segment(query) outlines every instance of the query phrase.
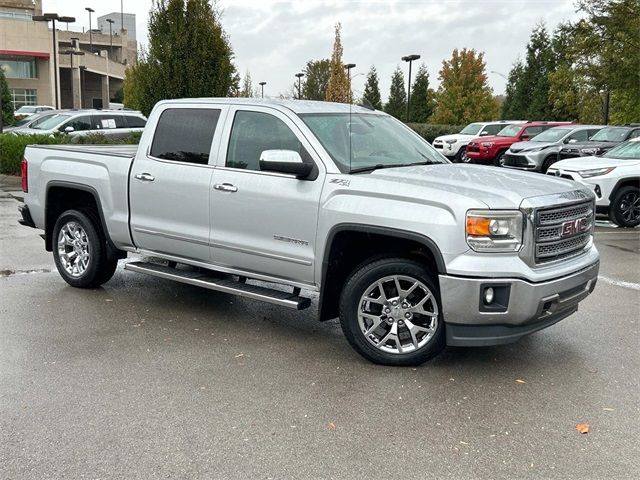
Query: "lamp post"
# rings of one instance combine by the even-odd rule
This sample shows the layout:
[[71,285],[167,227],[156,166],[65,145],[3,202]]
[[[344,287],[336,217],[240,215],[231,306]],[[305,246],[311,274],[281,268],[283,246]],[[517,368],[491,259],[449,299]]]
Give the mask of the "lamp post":
[[32,21],[52,22],[53,53],[54,71],[54,86],[55,106],[57,110],[59,107],[59,96],[58,75],[57,52],[56,27],[56,21],[67,23],[74,23],[76,17],[60,16],[56,13],[45,13],[40,16],[33,16]]
[[348,79],[349,93],[349,103],[352,103],[351,79],[350,69],[357,67],[355,66],[357,65],[353,63],[349,63],[342,66],[347,70]]
[[110,45],[110,59],[113,60],[113,47],[112,30],[112,26],[114,22],[115,24],[114,20],[110,19],[106,19],[106,23],[107,21],[109,24]]
[[123,0],[121,0],[121,33],[124,29],[124,21],[123,4]]
[[401,57],[401,60],[409,63],[408,89],[407,100],[407,107],[406,120],[409,121],[410,119],[409,115],[410,109],[411,87],[411,73],[412,61],[420,59],[420,55],[413,54],[411,55]]
[[261,98],[264,98],[264,86],[268,82],[262,81],[258,83],[261,87]]
[[89,27],[90,47],[90,53],[93,54],[92,33],[92,25],[91,14],[96,11],[90,7],[86,7],[85,10],[88,11],[89,15]]
[[301,78],[306,74],[302,73],[298,73],[294,75],[298,78],[298,98],[300,101],[301,97]]

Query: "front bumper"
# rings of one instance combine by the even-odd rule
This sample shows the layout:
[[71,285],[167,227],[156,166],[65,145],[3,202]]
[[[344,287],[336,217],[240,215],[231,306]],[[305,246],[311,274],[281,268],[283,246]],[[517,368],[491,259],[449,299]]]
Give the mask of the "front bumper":
[[[440,275],[440,283],[443,311],[447,334],[447,344],[454,346],[484,346],[511,343],[526,335],[547,327],[559,321],[577,311],[579,303],[591,293],[596,285],[599,268],[599,261],[587,267],[564,277],[538,283],[534,283],[516,278],[471,278]],[[507,293],[503,303],[503,307],[487,311],[487,307],[483,305],[483,295],[485,288],[494,286]]]
[[456,143],[452,144],[446,142],[441,140],[434,140],[432,146],[436,149],[441,153],[447,157],[455,157],[460,149],[460,145]]
[[545,151],[528,153],[514,153],[507,151],[503,158],[504,162],[503,167],[532,171],[540,171],[544,160],[548,154]]

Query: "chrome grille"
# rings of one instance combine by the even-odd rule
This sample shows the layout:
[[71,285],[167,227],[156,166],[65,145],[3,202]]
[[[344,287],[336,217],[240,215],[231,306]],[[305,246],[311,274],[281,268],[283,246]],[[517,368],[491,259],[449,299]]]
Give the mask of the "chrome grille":
[[[580,254],[590,242],[594,223],[594,205],[592,201],[582,202],[582,203],[559,207],[541,209],[536,212],[535,223],[535,262],[539,264],[567,258]],[[576,223],[567,225],[568,222],[578,222],[581,228],[573,228]]]

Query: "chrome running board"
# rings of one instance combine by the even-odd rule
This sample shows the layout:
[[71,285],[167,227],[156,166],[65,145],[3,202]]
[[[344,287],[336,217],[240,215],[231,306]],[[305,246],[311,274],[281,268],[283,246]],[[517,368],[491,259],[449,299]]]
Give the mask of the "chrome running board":
[[245,297],[294,309],[301,310],[310,307],[310,299],[299,296],[295,293],[281,291],[228,279],[222,279],[212,276],[213,272],[186,270],[182,270],[159,264],[135,261],[126,263],[124,269],[128,270],[205,288],[213,290]]

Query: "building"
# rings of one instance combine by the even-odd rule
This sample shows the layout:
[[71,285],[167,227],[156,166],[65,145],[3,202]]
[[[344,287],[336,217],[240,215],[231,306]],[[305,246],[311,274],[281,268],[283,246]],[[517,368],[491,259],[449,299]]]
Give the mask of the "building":
[[[59,29],[56,22],[56,31],[51,30],[51,22],[35,22],[32,17],[42,15],[42,0],[0,0],[0,66],[5,72],[15,109],[25,105],[49,105],[61,108],[107,108],[115,93],[122,87],[126,66],[135,62],[137,57],[137,42],[130,39],[126,30],[112,28],[112,35],[95,30],[84,32],[68,31]],[[56,96],[56,83],[59,87]]]
[[124,22],[124,27],[130,40],[137,40],[136,33],[136,18],[135,14],[116,12],[112,12],[98,17],[98,29],[105,34],[109,34],[109,24],[106,19],[113,20],[112,30],[114,32],[123,30],[122,21]]

